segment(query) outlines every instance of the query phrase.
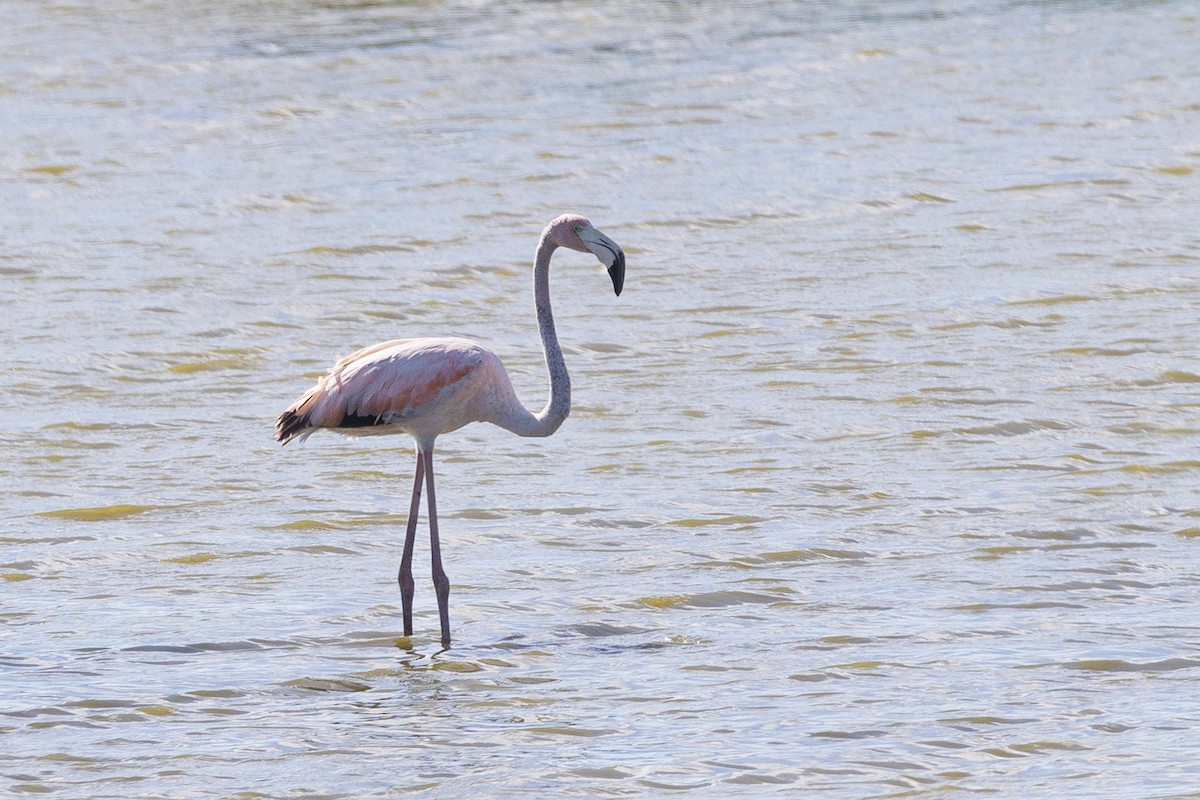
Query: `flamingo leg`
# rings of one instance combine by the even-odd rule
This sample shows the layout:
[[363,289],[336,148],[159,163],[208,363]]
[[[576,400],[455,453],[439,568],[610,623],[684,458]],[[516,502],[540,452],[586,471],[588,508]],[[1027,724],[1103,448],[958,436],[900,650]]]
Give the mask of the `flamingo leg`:
[[450,585],[449,580],[444,570],[442,562],[438,529],[432,455],[432,448],[422,452],[424,461],[428,500],[428,513],[430,532],[432,567],[432,576],[438,602],[443,646],[448,647],[450,643],[450,628],[448,608]]
[[412,610],[415,585],[412,570],[412,561],[424,473],[424,464],[420,451],[418,450],[412,496],[407,524],[403,553],[398,575],[398,581],[401,593],[403,614],[404,636],[412,636]]

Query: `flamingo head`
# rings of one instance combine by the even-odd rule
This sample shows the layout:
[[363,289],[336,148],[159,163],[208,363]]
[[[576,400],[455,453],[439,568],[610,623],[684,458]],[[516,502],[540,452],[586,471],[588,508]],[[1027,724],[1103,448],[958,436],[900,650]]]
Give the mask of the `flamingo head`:
[[612,281],[615,294],[620,296],[623,286],[625,271],[625,256],[621,248],[610,238],[596,229],[589,220],[579,214],[565,214],[550,222],[545,234],[554,244],[581,252],[591,252],[604,265]]

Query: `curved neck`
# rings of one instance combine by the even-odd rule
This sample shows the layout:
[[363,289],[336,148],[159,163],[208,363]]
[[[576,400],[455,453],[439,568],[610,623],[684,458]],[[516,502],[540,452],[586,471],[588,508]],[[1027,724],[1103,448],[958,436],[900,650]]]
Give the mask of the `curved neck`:
[[546,430],[542,435],[548,435],[555,432],[569,414],[571,402],[570,379],[556,333],[551,306],[549,287],[549,271],[551,256],[557,245],[551,242],[548,236],[543,235],[537,249],[533,276],[535,307],[550,386],[550,398],[544,409],[536,416],[540,429]]
[[544,232],[538,244],[533,273],[534,297],[537,319],[550,386],[550,399],[540,413],[533,414],[521,407],[516,417],[497,422],[520,436],[533,437],[544,437],[554,433],[569,414],[571,395],[570,380],[556,333],[551,306],[549,288],[549,271],[551,256],[557,247]]

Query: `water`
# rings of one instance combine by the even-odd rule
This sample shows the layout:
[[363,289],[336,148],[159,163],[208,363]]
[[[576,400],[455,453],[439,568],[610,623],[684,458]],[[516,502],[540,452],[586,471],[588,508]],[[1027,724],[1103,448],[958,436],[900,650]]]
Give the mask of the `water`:
[[[1198,571],[1200,212],[1200,21],[1190,3],[589,4],[585,3],[105,3],[77,5],[8,2],[0,35],[2,442],[0,529],[0,790],[65,797],[822,796],[1182,797],[1200,787]],[[415,636],[404,640],[395,580],[413,461],[408,441],[319,437],[281,451],[270,438],[274,417],[342,353],[397,335],[470,335],[502,355],[528,406],[546,400],[527,274],[541,226],[565,210],[582,211],[627,249],[629,277],[619,299],[592,258],[560,252],[552,284],[577,405],[555,438],[533,441],[474,425],[438,442],[439,495],[456,643],[442,652],[421,540]]]

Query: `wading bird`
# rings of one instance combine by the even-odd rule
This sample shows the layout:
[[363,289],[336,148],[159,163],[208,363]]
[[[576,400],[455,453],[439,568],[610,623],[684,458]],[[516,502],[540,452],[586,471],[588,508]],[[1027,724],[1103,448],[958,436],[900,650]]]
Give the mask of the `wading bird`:
[[423,481],[426,485],[433,579],[439,607],[442,644],[450,645],[448,602],[450,585],[442,564],[434,488],[433,453],[436,437],[472,422],[490,422],[524,437],[548,437],[558,429],[570,411],[570,381],[555,330],[549,295],[549,267],[552,254],[559,246],[594,254],[607,269],[617,296],[622,292],[626,259],[620,247],[582,216],[567,214],[554,219],[543,231],[537,247],[533,275],[535,308],[550,385],[550,398],[544,409],[535,415],[522,405],[499,358],[484,346],[465,338],[426,338],[390,340],[365,348],[339,360],[330,372],[279,416],[274,434],[281,443],[305,439],[319,428],[351,436],[407,433],[416,440],[416,466],[404,547],[398,576],[403,608],[404,635],[412,636],[412,559]]

